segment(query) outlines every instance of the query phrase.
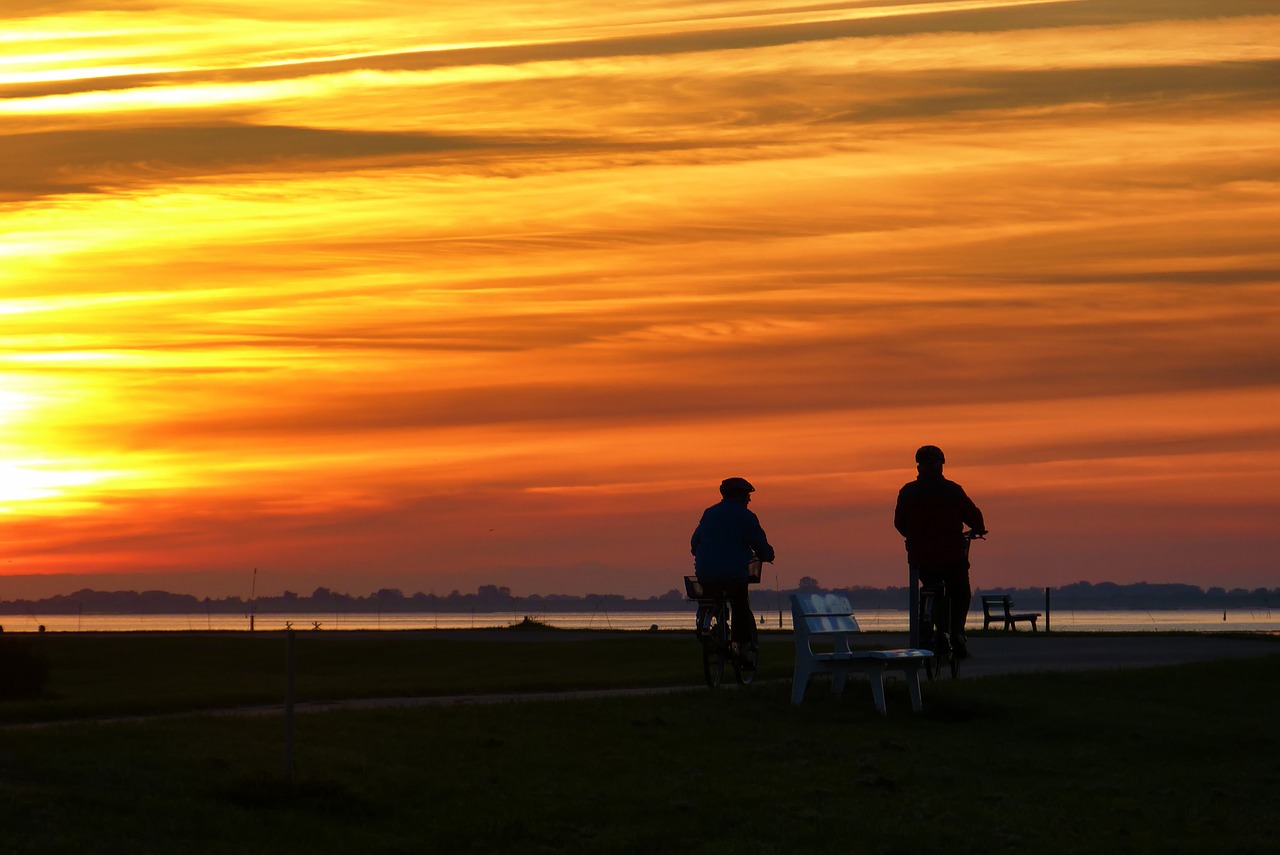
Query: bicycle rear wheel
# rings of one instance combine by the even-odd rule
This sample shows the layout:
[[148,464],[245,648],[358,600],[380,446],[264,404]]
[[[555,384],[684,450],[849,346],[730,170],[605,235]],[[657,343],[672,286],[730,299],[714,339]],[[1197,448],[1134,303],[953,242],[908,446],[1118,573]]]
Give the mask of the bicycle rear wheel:
[[729,653],[728,627],[725,618],[725,609],[721,608],[710,613],[706,632],[702,638],[704,674],[708,686],[712,688],[718,687],[723,682],[725,660]]
[[930,680],[941,679],[949,672],[953,678],[957,675],[958,666],[950,638],[945,632],[938,629],[934,633],[932,645],[934,655],[926,664],[926,671]]
[[758,666],[759,650],[757,629],[753,622],[750,633],[750,639],[747,651],[740,651],[738,657],[734,659],[733,665],[737,681],[741,684],[749,684],[753,682],[756,676]]

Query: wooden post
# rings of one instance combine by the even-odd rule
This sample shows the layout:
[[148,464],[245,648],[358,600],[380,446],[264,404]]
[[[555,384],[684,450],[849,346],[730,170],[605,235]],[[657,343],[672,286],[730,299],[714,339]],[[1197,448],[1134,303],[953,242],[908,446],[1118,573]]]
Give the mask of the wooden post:
[[918,578],[918,570],[915,564],[909,564],[909,648],[920,648],[919,603]]
[[287,780],[292,781],[294,777],[295,766],[294,759],[294,704],[296,667],[295,636],[294,631],[290,626],[286,631],[287,646],[286,657],[285,725],[285,776]]
[[1051,631],[1051,589],[1047,586],[1045,589],[1045,632],[1047,633]]

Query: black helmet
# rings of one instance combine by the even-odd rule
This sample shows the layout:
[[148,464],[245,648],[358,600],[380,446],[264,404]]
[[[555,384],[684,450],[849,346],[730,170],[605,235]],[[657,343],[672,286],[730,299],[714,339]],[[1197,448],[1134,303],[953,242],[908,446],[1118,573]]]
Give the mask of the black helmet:
[[752,493],[755,489],[751,483],[745,479],[740,477],[732,477],[723,480],[720,485],[720,494],[727,495],[731,493]]
[[928,464],[939,465],[945,463],[945,459],[944,454],[941,449],[936,446],[930,445],[920,447],[916,452],[915,461],[919,464]]

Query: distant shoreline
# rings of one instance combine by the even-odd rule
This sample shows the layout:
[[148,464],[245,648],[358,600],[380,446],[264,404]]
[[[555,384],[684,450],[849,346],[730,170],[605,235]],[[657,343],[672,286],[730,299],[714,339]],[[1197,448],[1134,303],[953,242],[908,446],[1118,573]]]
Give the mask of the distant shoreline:
[[[33,614],[0,616],[5,635],[22,633],[141,632],[225,631],[270,633],[291,629],[300,631],[461,632],[488,630],[519,635],[584,631],[617,632],[691,631],[694,620],[694,604],[675,610],[571,612],[451,612],[273,612],[235,613],[191,612],[183,614]],[[1280,610],[1258,609],[1162,609],[1056,610],[1041,617],[1038,634],[1068,632],[1139,633],[1143,632],[1240,633],[1280,633]],[[906,609],[867,609],[858,611],[858,620],[863,633],[906,633],[910,626]],[[790,612],[756,608],[756,616],[762,631],[791,631]],[[970,614],[970,630],[978,632],[984,624],[980,608]],[[1031,635],[1029,627],[1018,635]]]
[[[486,614],[591,613],[682,612],[689,608],[684,592],[673,589],[660,596],[635,598],[612,594],[518,596],[506,587],[483,585],[474,593],[465,594],[455,591],[446,596],[418,593],[407,595],[396,589],[383,589],[363,597],[318,588],[308,596],[287,591],[279,596],[210,598],[160,591],[102,591],[85,588],[73,593],[42,598],[0,601],[0,616],[63,615],[247,615],[254,612],[284,614],[434,614],[449,615]],[[1178,583],[1142,583],[1128,584],[1080,582],[1053,588],[984,587],[975,590],[975,604],[979,593],[1010,594],[1021,608],[1041,610],[1051,605],[1053,612],[1080,611],[1205,610],[1280,610],[1280,589],[1209,589]],[[873,588],[868,587],[772,589],[762,586],[752,589],[752,603],[758,611],[789,611],[788,595],[799,591],[844,594],[858,611],[906,609],[909,597],[905,587]]]

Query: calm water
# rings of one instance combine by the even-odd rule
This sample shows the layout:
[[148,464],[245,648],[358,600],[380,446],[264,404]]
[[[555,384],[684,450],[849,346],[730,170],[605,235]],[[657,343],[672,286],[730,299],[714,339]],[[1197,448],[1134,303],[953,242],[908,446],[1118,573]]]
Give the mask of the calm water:
[[[1225,612],[1208,610],[1124,611],[1053,611],[1051,629],[1081,631],[1119,631],[1280,632],[1280,610],[1229,610]],[[297,630],[379,630],[489,628],[510,626],[523,620],[524,614],[502,613],[450,613],[256,614],[254,625],[259,631],[280,631],[290,625]],[[187,615],[0,615],[0,623],[6,632],[36,632],[41,624],[50,632],[102,631],[129,631],[248,630],[248,615],[191,614]],[[541,613],[528,616],[561,629],[583,629],[646,630],[654,626],[663,629],[692,629],[693,610],[686,611],[598,613]],[[907,632],[906,610],[858,611],[857,618],[864,631]],[[759,612],[761,625],[768,628],[791,628],[789,613]],[[981,609],[969,617],[970,627],[982,627]]]

